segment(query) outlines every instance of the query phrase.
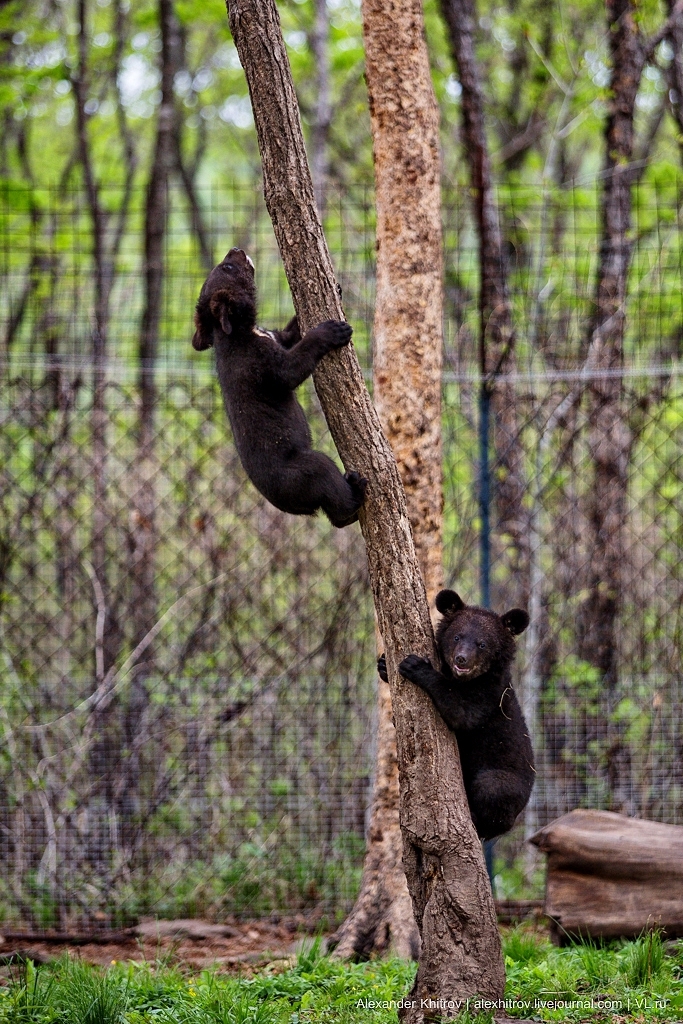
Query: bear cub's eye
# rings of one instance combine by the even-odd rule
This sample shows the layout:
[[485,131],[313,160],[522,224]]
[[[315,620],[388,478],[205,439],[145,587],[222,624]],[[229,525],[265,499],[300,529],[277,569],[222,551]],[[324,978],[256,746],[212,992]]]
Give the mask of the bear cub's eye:
[[480,642],[478,646],[481,648],[479,649],[486,649],[486,643],[484,642]]
[[454,638],[454,642],[459,642],[460,638],[460,637],[456,635]]

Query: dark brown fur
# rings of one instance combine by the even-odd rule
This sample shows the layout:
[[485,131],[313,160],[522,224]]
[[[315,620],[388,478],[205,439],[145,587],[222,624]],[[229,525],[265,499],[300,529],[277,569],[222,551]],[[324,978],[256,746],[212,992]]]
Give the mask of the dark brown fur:
[[296,316],[283,331],[265,331],[256,327],[256,297],[253,266],[242,249],[233,248],[211,273],[202,287],[196,309],[193,345],[198,351],[215,346],[217,371],[225,405],[242,465],[255,487],[276,507],[291,514],[312,515],[321,508],[335,526],[342,527],[356,521],[368,482],[356,472],[341,473],[332,460],[311,448],[311,435],[304,413],[293,392],[313,371],[320,360],[329,350],[349,344],[353,328],[343,321],[325,321],[301,337]]
[[[481,839],[491,839],[509,830],[528,801],[535,777],[532,749],[527,727],[511,684],[511,666],[515,653],[514,637],[524,631],[529,621],[526,611],[514,609],[501,616],[486,609],[466,606],[455,592],[446,589],[437,595],[436,605],[443,617],[435,631],[443,671],[435,670],[429,661],[411,654],[399,666],[400,674],[428,692],[445,723],[456,733],[463,774],[463,780],[474,825]],[[380,675],[386,679],[386,666],[383,657],[377,662]]]

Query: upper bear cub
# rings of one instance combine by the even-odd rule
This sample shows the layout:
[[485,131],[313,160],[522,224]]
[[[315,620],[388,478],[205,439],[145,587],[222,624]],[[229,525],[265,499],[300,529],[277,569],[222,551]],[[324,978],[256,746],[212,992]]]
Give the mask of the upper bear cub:
[[313,371],[320,360],[329,350],[349,344],[353,328],[343,321],[325,321],[302,336],[295,316],[283,331],[267,331],[256,327],[256,297],[253,262],[240,248],[232,248],[204,282],[196,307],[193,346],[199,351],[215,345],[217,370],[225,405],[242,465],[254,485],[274,506],[288,513],[309,515],[321,508],[337,528],[356,522],[358,510],[363,502],[367,481],[356,472],[341,473],[332,460],[311,448],[311,435],[304,413],[293,392]]
[[[443,668],[442,672],[435,670],[427,660],[415,655],[407,656],[398,667],[401,675],[429,693],[444,722],[456,733],[466,794],[473,822],[480,838],[490,839],[509,830],[527,803],[534,783],[533,753],[527,727],[512,687],[510,669],[515,653],[514,637],[525,630],[529,621],[528,613],[520,609],[513,609],[500,616],[486,609],[466,606],[455,591],[443,590],[436,597],[436,607],[443,617],[436,630],[436,639]],[[386,664],[382,655],[378,663],[379,674],[386,680]]]

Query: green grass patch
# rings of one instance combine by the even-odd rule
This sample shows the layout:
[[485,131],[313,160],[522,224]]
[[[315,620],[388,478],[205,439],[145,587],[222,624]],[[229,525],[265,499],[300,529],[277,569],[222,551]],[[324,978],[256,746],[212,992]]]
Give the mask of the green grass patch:
[[[0,992],[0,1022],[11,1024],[303,1024],[307,1022],[397,1024],[396,1004],[410,992],[415,965],[397,960],[373,961],[361,964],[341,964],[323,955],[317,942],[285,971],[277,960],[252,977],[235,977],[208,970],[194,976],[168,963],[118,963],[103,971],[66,958],[40,969],[29,963],[15,969]],[[533,931],[521,927],[507,932],[503,942],[508,982],[504,1008],[510,1016],[541,1021],[615,1022],[683,1021],[683,943],[664,944],[657,932],[630,942],[605,944],[580,943],[559,950]],[[483,1024],[493,1018],[476,999],[461,1011],[459,1024]]]

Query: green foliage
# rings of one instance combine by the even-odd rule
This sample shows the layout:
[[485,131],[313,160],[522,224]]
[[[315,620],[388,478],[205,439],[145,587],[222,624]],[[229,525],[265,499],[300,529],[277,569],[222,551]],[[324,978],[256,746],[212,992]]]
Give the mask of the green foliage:
[[648,985],[661,976],[667,966],[664,947],[662,942],[661,933],[656,930],[652,930],[645,933],[636,940],[624,947],[622,955],[625,976],[630,986],[636,988]]
[[[410,991],[415,965],[395,960],[346,965],[323,955],[318,939],[304,948],[294,964],[276,960],[250,977],[231,977],[209,970],[194,976],[162,963],[118,963],[103,971],[64,959],[45,969],[26,963],[0,992],[0,1021],[9,1024],[281,1024],[303,1024],[311,1021],[350,1024],[354,1021],[397,1024],[396,1003]],[[506,972],[505,1011],[513,1017],[543,1021],[593,1022],[607,1024],[618,1019],[623,1024],[678,1020],[683,1006],[679,988],[683,967],[682,944],[664,946],[656,931],[631,942],[606,944],[579,943],[558,950],[534,930],[521,926],[503,936]],[[489,1024],[493,1012],[485,1010],[472,998],[458,1018],[460,1024]]]
[[47,1024],[60,1018],[55,1005],[55,996],[57,988],[55,975],[36,968],[33,962],[29,960],[19,965],[11,979],[11,985],[1,994],[5,997],[0,1000],[0,1012],[9,1024]]

